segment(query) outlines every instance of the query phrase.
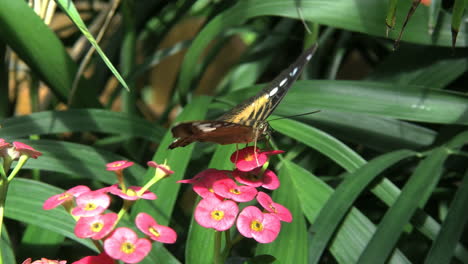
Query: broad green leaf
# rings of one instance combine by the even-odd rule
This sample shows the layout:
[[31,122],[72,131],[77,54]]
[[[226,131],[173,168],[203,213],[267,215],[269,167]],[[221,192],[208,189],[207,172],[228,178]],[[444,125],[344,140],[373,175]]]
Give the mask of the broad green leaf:
[[[175,139],[172,136],[171,132],[167,132],[163,138],[153,159],[156,163],[161,164],[167,161],[167,163],[174,172],[171,176],[163,180],[151,188],[150,190],[158,195],[159,199],[154,202],[140,201],[135,205],[135,210],[132,211],[133,214],[143,211],[148,212],[157,212],[157,222],[163,225],[167,225],[171,217],[181,184],[175,182],[184,178],[188,164],[190,160],[194,145],[178,148],[171,150],[168,149],[169,144]],[[195,98],[190,104],[186,105],[183,112],[177,117],[177,122],[189,120],[197,120],[201,119],[205,116],[211,97],[201,96]],[[154,174],[154,169],[148,169],[144,177],[147,182]],[[195,172],[188,172],[189,175],[195,175]]]
[[[219,34],[228,28],[238,25],[253,17],[266,16],[282,16],[300,19],[302,13],[305,20],[334,27],[361,32],[377,36],[385,36],[385,30],[383,29],[387,1],[362,0],[358,1],[352,0],[338,0],[334,1],[314,0],[252,0],[250,1],[239,1],[236,5],[220,14],[210,21],[197,36],[185,57],[179,80],[179,91],[185,97],[190,90],[192,82],[199,73],[195,70],[200,56],[211,40],[215,39]],[[426,30],[428,12],[420,7],[415,13],[405,32],[403,40],[416,43],[433,44],[446,46],[450,45],[450,32],[448,16],[440,16],[440,30],[437,38],[433,38]],[[408,1],[399,1],[398,9],[408,6]],[[465,46],[466,42],[464,37],[460,37],[459,45]],[[397,21],[402,21],[405,14],[397,14]],[[398,33],[391,32],[391,37],[394,38]],[[362,12],[365,10],[371,10],[374,12]],[[464,34],[463,28],[460,33]]]
[[271,122],[272,128],[276,131],[289,136],[315,149],[323,154],[333,160],[348,171],[351,171],[365,164],[365,161],[358,155],[348,147],[341,142],[327,134],[315,128],[293,120],[284,119],[280,121]]
[[[307,249],[308,247],[308,243],[307,230],[305,218],[301,208],[301,201],[297,195],[292,191],[295,187],[292,178],[296,176],[289,171],[285,166],[282,166],[279,174],[279,178],[282,186],[273,192],[273,201],[282,205],[289,209],[292,214],[294,220],[290,223],[282,222],[280,233],[276,239],[276,240],[268,244],[260,244],[257,246],[256,255],[268,254],[274,256],[279,263],[307,263],[308,255]],[[294,241],[294,250],[291,250],[291,242]]]
[[159,142],[164,132],[163,128],[149,122],[136,116],[123,113],[97,109],[74,109],[65,111],[46,111],[22,116],[14,117],[1,121],[0,137],[5,139],[26,137],[32,134],[42,135],[69,132],[92,132],[109,133],[123,135],[130,137],[140,137],[155,142]]
[[107,66],[118,80],[122,86],[129,90],[128,86],[120,74],[107,57],[102,50],[94,38],[88,30],[86,26],[81,18],[72,1],[68,0],[56,0],[56,2],[60,7],[69,17],[84,35],[96,50],[100,56]]
[[[47,252],[48,255],[52,256],[57,254],[65,240],[65,237],[55,232],[48,230],[37,225],[28,225],[26,229],[22,238],[21,245],[19,252],[22,252],[23,259],[30,257],[34,260],[44,257],[44,252]],[[26,253],[27,251],[27,255],[23,254]]]
[[[119,156],[107,151],[101,150],[95,148],[80,144],[49,140],[21,140],[21,142],[30,145],[44,154],[37,159],[29,159],[23,168],[44,170],[63,173],[67,174],[78,175],[83,178],[96,179],[108,184],[114,184],[116,181],[115,173],[106,170],[106,164],[113,161],[120,160],[125,160],[126,158]],[[140,183],[145,171],[141,165],[135,164],[124,172],[125,180],[134,185]]]
[[[69,90],[72,85],[78,67],[68,54],[61,42],[51,30],[27,4],[25,1],[5,0],[0,6],[0,38],[19,55],[34,72],[39,75],[42,80],[47,83],[54,93],[61,101],[65,102],[68,96]],[[100,107],[97,97],[88,91],[87,87],[90,87],[90,83],[80,80],[77,93],[75,94],[76,102],[76,106]],[[18,21],[19,17],[21,22]]]
[[[204,263],[211,263],[213,259],[214,241],[214,235],[215,231],[212,229],[208,229],[200,226],[195,220],[192,215],[189,232],[186,247],[186,263],[196,264],[197,263],[203,264]],[[227,169],[232,169],[233,164],[229,160],[230,155],[235,151],[234,145],[220,146],[217,147],[209,164],[206,168]],[[196,199],[194,206],[196,206],[200,199]],[[205,252],[202,254],[199,252]]]
[[[468,124],[468,118],[464,114],[468,109],[468,96],[461,93],[432,89],[423,89],[419,86],[409,85],[394,86],[393,84],[386,83],[355,81],[297,81],[288,93],[283,101],[278,107],[277,113],[289,115],[297,114],[299,108],[303,114],[314,110],[329,111],[337,111],[366,114],[375,116],[395,118],[414,121],[444,124]],[[228,102],[240,97],[247,98],[260,89],[246,89],[234,92],[222,99]]]
[[396,84],[401,85],[409,84],[433,89],[442,89],[464,74],[468,69],[468,62],[465,60],[468,54],[462,50],[458,50],[455,54],[452,49],[431,46],[423,47],[419,45],[404,45],[398,49],[398,51],[391,54],[381,61],[366,78],[368,81],[383,82],[388,82],[395,86]]

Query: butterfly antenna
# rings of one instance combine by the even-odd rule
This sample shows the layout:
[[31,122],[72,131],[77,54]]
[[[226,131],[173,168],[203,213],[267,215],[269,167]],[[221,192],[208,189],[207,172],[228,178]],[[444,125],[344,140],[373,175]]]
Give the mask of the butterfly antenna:
[[316,113],[321,112],[321,110],[317,110],[315,111],[310,112],[294,115],[288,116],[276,118],[274,119],[268,120],[268,122],[284,119],[286,119],[290,118],[303,116]]

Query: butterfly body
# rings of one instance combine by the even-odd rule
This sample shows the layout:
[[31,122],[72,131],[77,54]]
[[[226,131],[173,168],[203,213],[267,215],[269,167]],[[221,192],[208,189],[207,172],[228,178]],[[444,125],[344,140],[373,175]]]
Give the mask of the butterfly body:
[[266,119],[274,110],[288,91],[292,84],[298,77],[307,63],[312,58],[317,46],[314,46],[303,52],[293,64],[283,71],[272,81],[267,86],[254,96],[246,100],[227,112],[216,120],[194,121],[180,123],[173,127],[171,131],[176,140],[168,147],[171,149],[185,146],[193,142],[211,142],[223,145],[237,143],[247,143],[261,139],[267,134],[269,126]]

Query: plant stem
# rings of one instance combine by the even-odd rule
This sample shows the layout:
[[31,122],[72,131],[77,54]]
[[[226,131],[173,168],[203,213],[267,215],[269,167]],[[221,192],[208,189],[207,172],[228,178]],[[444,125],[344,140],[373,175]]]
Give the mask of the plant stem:
[[219,264],[223,263],[221,257],[221,242],[222,232],[216,231],[215,230],[214,249],[214,255],[213,253],[214,259],[214,264]]

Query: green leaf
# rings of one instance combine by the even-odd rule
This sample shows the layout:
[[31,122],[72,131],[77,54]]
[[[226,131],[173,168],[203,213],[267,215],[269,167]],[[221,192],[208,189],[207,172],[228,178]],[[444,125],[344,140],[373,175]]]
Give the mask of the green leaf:
[[[19,252],[23,253],[21,260],[30,257],[33,259],[39,259],[44,257],[44,251],[50,256],[54,256],[59,252],[60,248],[65,240],[65,237],[55,232],[48,230],[36,225],[28,225],[26,229],[22,238],[21,245]],[[27,252],[27,255],[23,254]]]
[[[53,32],[44,23],[34,11],[24,1],[8,0],[4,0],[0,6],[0,38],[20,56],[35,73],[39,75],[41,79],[47,83],[54,93],[61,101],[65,102],[68,96],[69,89],[72,85],[78,67],[68,54],[61,42]],[[77,106],[83,106],[98,107],[100,104],[96,97],[89,93],[83,94],[82,92],[90,84],[83,80],[79,82],[79,88],[76,97]]]
[[[199,263],[211,263],[213,259],[215,230],[201,227],[195,220],[192,214],[188,237],[186,247],[186,262],[194,264]],[[229,159],[230,155],[235,151],[234,145],[220,146],[218,146],[207,168],[226,169],[232,169],[232,164]],[[200,199],[196,199],[195,205],[198,204]],[[200,252],[204,252],[204,254],[200,254]]]
[[[106,170],[106,164],[116,160],[124,160],[127,158],[106,151],[80,144],[70,143],[61,141],[43,140],[22,140],[22,142],[29,145],[44,154],[37,159],[29,159],[23,168],[44,170],[74,175],[78,175],[84,178],[96,179],[108,184],[113,184],[116,180],[115,173]],[[145,171],[141,165],[135,164],[125,171],[125,180],[132,184],[140,183]]]
[[457,38],[458,33],[460,30],[460,26],[465,8],[466,2],[465,0],[455,0],[453,8],[452,21],[451,25],[452,33],[452,46],[455,47],[455,45]]
[[321,210],[316,220],[313,224],[313,230],[315,230],[309,250],[310,254],[309,263],[318,263],[322,254],[326,246],[331,239],[334,232],[357,198],[380,173],[389,167],[402,160],[415,155],[413,151],[402,150],[389,153],[378,157],[346,176],[344,180],[333,193]]
[[[376,36],[384,36],[383,24],[387,8],[386,1],[363,0],[359,1],[351,0],[337,0],[333,1],[313,0],[304,0],[300,1],[294,0],[253,0],[249,1],[239,1],[236,5],[220,14],[210,21],[197,36],[185,57],[179,79],[179,89],[182,96],[186,96],[190,90],[195,76],[200,76],[196,66],[200,57],[210,42],[226,29],[243,23],[250,18],[262,16],[281,16],[299,19],[303,19],[332,27],[342,28],[347,30],[360,32]],[[414,43],[450,46],[450,33],[448,16],[440,16],[440,30],[436,39],[425,31],[428,13],[418,8],[407,28],[403,40]],[[399,1],[398,9],[407,6],[407,1]],[[466,46],[465,37],[460,37],[459,45]],[[397,16],[397,21],[403,21],[404,14]],[[390,36],[394,38],[398,33],[391,32]],[[372,12],[364,12],[364,10],[372,10]],[[463,28],[459,33],[464,34]]]
[[158,143],[164,132],[163,128],[149,122],[136,116],[107,110],[91,109],[73,109],[65,111],[47,111],[6,119],[1,122],[0,137],[7,139],[26,137],[32,134],[42,135],[69,132],[91,132],[109,133],[123,135],[130,137],[140,137]]
[[[431,89],[423,89],[419,86],[409,85],[403,85],[397,86],[387,83],[356,81],[297,81],[288,93],[283,101],[278,107],[277,113],[284,115],[299,114],[297,109],[301,109],[302,113],[316,110],[327,111],[337,111],[366,114],[376,116],[402,119],[406,120],[424,122],[444,124],[468,124],[468,118],[464,114],[468,109],[468,97],[460,93]],[[245,99],[259,90],[255,89],[244,89],[230,94],[222,99],[226,101],[233,101],[241,96]]]
[[[260,244],[257,246],[256,255],[268,254],[273,256],[281,263],[307,263],[308,255],[307,249],[308,247],[308,241],[306,223],[304,215],[301,208],[301,202],[298,197],[294,192],[291,192],[295,187],[291,178],[296,176],[294,174],[290,174],[290,171],[283,165],[279,173],[279,178],[282,186],[273,192],[273,201],[282,205],[289,209],[293,217],[293,223],[282,223],[280,232],[276,240],[271,243],[265,244]],[[291,241],[294,241],[294,250],[291,250]]]
[[107,57],[102,50],[94,38],[88,30],[86,26],[81,18],[72,1],[68,0],[57,0],[56,2],[59,7],[66,13],[73,22],[79,29],[92,45],[96,50],[100,56],[107,66],[125,89],[129,90],[128,86],[120,74]]
[[[375,228],[371,221],[356,209],[352,208],[344,220],[343,223],[335,233],[335,237],[331,243],[329,248],[334,257],[337,259],[338,263],[356,263],[360,252],[364,249],[367,243],[370,239]],[[312,225],[321,210],[334,190],[315,176],[306,170],[291,162],[285,161],[284,166],[291,178],[294,184],[294,191],[301,202],[303,212],[307,219]],[[403,255],[397,250],[391,259],[391,263],[409,263]],[[353,240],[353,244],[348,242]],[[314,235],[312,230],[312,236]]]
[[348,147],[339,141],[327,134],[319,130],[296,121],[285,119],[283,120],[279,120],[271,123],[273,129],[279,132],[295,139],[313,148],[333,160],[348,171],[351,171],[365,164],[365,161],[358,155]]
[[468,174],[465,173],[461,184],[452,201],[450,208],[437,237],[433,243],[424,263],[430,264],[445,263],[449,263],[455,250],[457,243],[461,237],[465,226],[468,220],[468,215],[466,212],[466,204],[468,204]]
[[[434,149],[431,154],[420,163],[413,174],[405,185],[400,195],[397,200],[384,216],[371,240],[359,259],[359,263],[375,263],[387,259],[397,242],[405,226],[418,208],[423,208],[425,203],[436,186],[441,175],[443,163],[448,156],[446,149],[441,147]],[[414,194],[418,194],[418,199],[415,199]]]

